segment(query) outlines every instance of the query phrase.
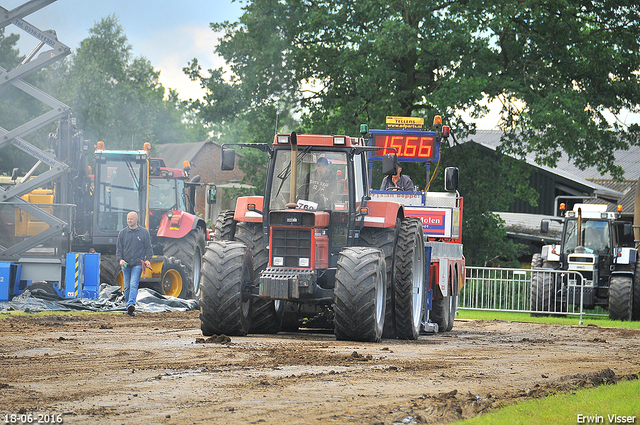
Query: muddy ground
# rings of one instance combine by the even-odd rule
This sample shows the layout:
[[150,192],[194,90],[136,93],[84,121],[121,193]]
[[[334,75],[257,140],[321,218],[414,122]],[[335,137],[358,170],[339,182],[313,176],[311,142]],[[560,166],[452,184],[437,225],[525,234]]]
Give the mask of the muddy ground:
[[526,398],[542,396],[552,392],[631,378],[640,371],[640,331],[594,327],[562,326],[491,321],[457,321],[451,333],[421,336],[418,341],[383,340],[380,344],[337,342],[331,333],[317,331],[261,336],[203,339],[199,329],[198,311],[166,313],[138,313],[134,318],[121,314],[101,314],[0,317],[0,420],[5,421],[5,414],[16,414],[26,420],[31,413],[34,421],[60,414],[64,423],[127,424],[207,424],[211,423],[340,424],[446,423],[476,415]]

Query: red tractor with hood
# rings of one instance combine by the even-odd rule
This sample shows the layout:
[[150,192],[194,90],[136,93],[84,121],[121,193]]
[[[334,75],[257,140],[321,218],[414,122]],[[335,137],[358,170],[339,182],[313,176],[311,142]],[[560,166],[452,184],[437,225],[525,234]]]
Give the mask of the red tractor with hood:
[[[273,144],[242,143],[238,146],[260,149],[270,155],[264,196],[238,197],[235,210],[221,213],[217,219],[214,241],[207,245],[203,261],[200,300],[201,330],[205,336],[216,334],[243,335],[250,333],[272,333],[307,326],[333,328],[336,338],[343,340],[378,341],[384,336],[416,340],[422,331],[430,327],[426,310],[439,310],[434,316],[447,320],[439,327],[448,331],[455,315],[455,298],[464,281],[464,259],[444,263],[434,269],[429,238],[425,241],[423,218],[409,215],[407,206],[396,200],[372,199],[368,162],[372,156],[381,158],[383,174],[395,174],[398,166],[398,148],[367,144],[365,138],[339,135],[300,135],[292,133],[276,135]],[[234,169],[235,151],[223,145],[221,169]],[[434,152],[438,151],[442,133],[439,126],[437,132],[423,132]],[[331,177],[326,185],[315,180],[321,166],[328,166]],[[445,172],[447,181],[457,183],[457,169],[449,168]],[[450,265],[459,264],[459,268],[450,274]],[[361,128],[361,135],[366,135],[369,129]],[[457,278],[462,271],[462,282]]]

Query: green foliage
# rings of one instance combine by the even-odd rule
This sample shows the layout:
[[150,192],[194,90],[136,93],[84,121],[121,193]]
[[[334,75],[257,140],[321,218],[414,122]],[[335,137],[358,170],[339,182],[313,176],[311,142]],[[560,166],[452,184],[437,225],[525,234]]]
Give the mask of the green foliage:
[[[209,90],[204,100],[192,103],[192,111],[207,123],[253,123],[247,139],[259,141],[273,134],[273,108],[301,118],[299,125],[292,124],[291,129],[320,134],[356,134],[359,124],[366,123],[372,128],[383,128],[386,115],[423,116],[428,123],[437,112],[443,115],[459,138],[475,131],[475,126],[462,118],[460,110],[478,119],[488,111],[483,100],[501,100],[502,128],[505,132],[501,151],[518,157],[532,151],[541,165],[553,166],[563,151],[580,167],[595,166],[619,178],[623,171],[613,163],[613,151],[640,144],[640,126],[626,126],[618,118],[624,109],[640,112],[640,12],[635,1],[621,0],[601,2],[526,0],[515,3],[491,0],[380,1],[296,0],[248,1],[238,23],[212,23],[213,31],[227,31],[215,51],[227,61],[230,71],[220,69],[203,72],[195,58],[185,71]],[[495,162],[463,149],[460,155],[444,152],[446,164],[460,166],[461,191],[465,197],[463,232],[467,257],[471,264],[482,264],[501,254],[500,263],[512,264],[521,248],[506,242],[501,220],[490,212],[504,210],[517,198],[535,204],[538,196],[529,188],[527,171],[508,158]],[[426,185],[425,171],[414,164],[405,170],[420,187]]]
[[140,149],[146,143],[175,143],[200,141],[206,139],[206,132],[196,119],[187,123],[183,122],[186,111],[185,103],[180,101],[175,91],[165,92],[165,88],[158,82],[159,74],[145,57],[132,57],[132,48],[117,18],[112,15],[102,19],[91,28],[89,37],[83,40],[74,55],[69,59],[52,67],[48,72],[49,87],[58,88],[51,93],[70,106],[80,128],[84,130],[85,137],[94,141],[103,140],[109,149]]
[[200,80],[210,91],[210,96],[194,105],[206,121],[217,122],[251,114],[276,103],[301,114],[301,126],[304,132],[353,134],[360,123],[368,123],[371,128],[382,128],[385,115],[432,116],[436,112],[446,115],[458,136],[475,128],[462,120],[457,111],[469,111],[476,117],[487,111],[481,102],[484,97],[502,100],[503,128],[508,131],[504,148],[516,154],[535,152],[543,164],[551,166],[563,150],[581,167],[594,165],[619,177],[621,170],[614,165],[612,152],[640,142],[638,129],[604,119],[608,113],[619,115],[623,109],[640,111],[640,12],[634,1],[588,2],[566,0],[559,4],[542,0],[527,0],[514,4],[491,0],[407,2],[371,0],[352,2],[325,0],[315,2],[264,0],[247,2],[239,22],[211,24],[214,30],[227,32],[216,49],[232,69],[228,76],[220,68],[204,75],[195,59],[188,69],[192,78]]
[[459,191],[464,198],[462,223],[464,250],[467,264],[478,266],[490,265],[509,266],[519,266],[517,258],[527,250],[524,246],[507,239],[503,220],[491,211],[507,211],[511,203],[518,199],[530,202],[534,206],[539,195],[529,185],[530,170],[527,164],[505,156],[497,157],[492,152],[486,153],[476,144],[464,144],[451,148],[447,147],[435,178],[432,183],[431,190],[442,190],[444,183],[443,179],[444,169],[449,166],[458,167],[460,176]]

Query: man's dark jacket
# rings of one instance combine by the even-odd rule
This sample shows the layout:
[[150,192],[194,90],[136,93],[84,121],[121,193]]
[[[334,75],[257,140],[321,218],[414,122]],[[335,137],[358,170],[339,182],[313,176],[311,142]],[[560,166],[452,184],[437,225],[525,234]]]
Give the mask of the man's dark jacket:
[[142,260],[151,260],[153,253],[150,235],[147,229],[141,226],[132,229],[127,226],[119,232],[116,248],[116,254],[118,262],[122,259],[131,266],[139,265]]

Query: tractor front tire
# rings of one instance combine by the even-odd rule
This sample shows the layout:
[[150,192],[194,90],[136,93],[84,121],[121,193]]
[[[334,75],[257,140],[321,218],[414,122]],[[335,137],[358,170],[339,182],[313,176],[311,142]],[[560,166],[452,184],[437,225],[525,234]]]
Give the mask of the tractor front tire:
[[610,320],[617,320],[628,321],[632,320],[633,292],[633,279],[629,276],[624,276],[616,275],[611,277],[610,281],[608,306],[609,316]]
[[[531,267],[532,265],[530,289],[531,317],[541,317],[548,316],[548,313],[552,313],[556,311],[556,304],[554,286],[554,278],[553,274],[549,272],[551,270],[547,263],[543,261],[540,254],[535,253],[532,257]],[[538,312],[545,312],[543,313],[536,313]],[[547,269],[548,271],[542,270]]]
[[[268,253],[261,223],[237,222],[235,232],[235,240],[245,244],[251,251],[253,259],[254,269],[254,284],[257,288],[259,284],[260,273],[268,266]],[[281,324],[284,303],[270,299],[258,298],[253,301],[251,328],[248,332],[262,334],[274,334],[278,332]]]
[[636,261],[634,276],[633,279],[633,287],[632,320],[636,321],[640,321],[640,259]]
[[379,228],[365,227],[360,231],[359,246],[381,249],[385,257],[386,271],[387,297],[385,311],[386,313],[383,336],[385,338],[396,338],[395,300],[394,297],[395,292],[396,272],[396,268],[395,264],[397,256],[396,257],[398,233],[401,224],[400,219],[396,219],[396,226],[391,228]]
[[205,246],[205,236],[204,229],[200,227],[196,227],[182,238],[178,239],[168,238],[164,238],[164,246],[163,251],[165,257],[172,257],[182,262],[186,269],[188,279],[185,283],[185,287],[189,290],[181,292],[180,298],[196,298],[199,294],[199,286],[201,279],[200,275]]
[[234,219],[235,211],[231,210],[227,210],[219,213],[214,226],[214,240],[219,241],[233,241],[236,230],[236,223]]
[[424,310],[425,292],[425,261],[424,240],[421,219],[413,217],[402,218],[398,236],[395,264],[395,282],[394,286],[395,294],[395,327],[397,338],[415,340],[419,337]]
[[335,335],[337,340],[345,340],[371,342],[378,342],[382,337],[385,317],[386,295],[386,264],[383,253],[379,249],[358,247],[351,247],[342,250],[338,259],[334,295]]
[[247,334],[250,327],[252,303],[252,299],[247,291],[253,283],[253,264],[251,252],[244,244],[238,242],[220,241],[214,241],[207,245],[203,261],[201,288],[199,304],[200,310],[201,329],[204,336],[219,335],[224,334],[229,336],[236,335],[242,336]]

